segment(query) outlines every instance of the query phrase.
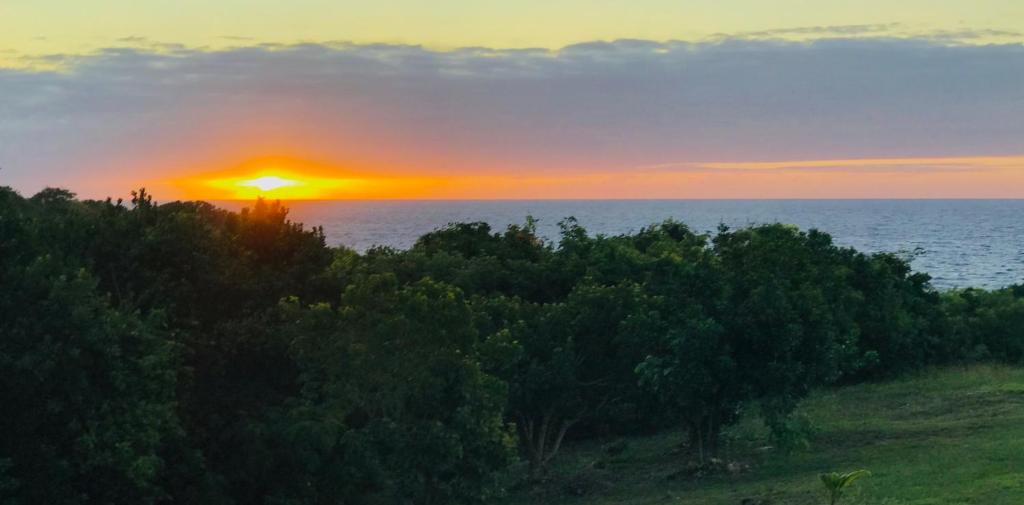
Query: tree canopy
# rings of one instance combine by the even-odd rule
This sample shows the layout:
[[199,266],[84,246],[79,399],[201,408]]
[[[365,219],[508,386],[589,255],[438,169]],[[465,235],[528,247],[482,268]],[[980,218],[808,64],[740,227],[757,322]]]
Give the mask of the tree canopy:
[[672,427],[685,429],[689,456],[702,461],[718,454],[722,432],[745,411],[758,412],[779,440],[785,440],[795,405],[814,388],[890,376],[931,364],[986,359],[1020,362],[1024,357],[1024,288],[938,292],[899,255],[864,253],[836,245],[825,232],[771,224],[699,234],[672,220],[618,236],[591,235],[571,217],[562,222],[558,242],[540,239],[532,219],[496,232],[486,223],[455,223],[423,235],[408,251],[377,247],[363,253],[327,245],[322,230],[292,222],[281,204],[261,201],[236,214],[202,202],[157,202],[142,189],[129,201],[81,201],[65,190],[47,189],[29,198],[0,187],[0,393],[7,411],[0,421],[0,498],[5,503],[173,503],[270,504],[482,503],[502,493],[502,474],[521,460],[539,478],[563,445],[582,439]]

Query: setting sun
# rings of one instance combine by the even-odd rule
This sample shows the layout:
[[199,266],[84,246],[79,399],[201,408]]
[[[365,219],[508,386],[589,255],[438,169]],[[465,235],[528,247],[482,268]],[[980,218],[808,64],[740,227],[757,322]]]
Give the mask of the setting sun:
[[249,173],[231,177],[213,178],[199,181],[201,186],[206,188],[201,194],[211,194],[219,198],[234,199],[252,199],[259,197],[290,200],[303,199],[320,199],[331,196],[338,191],[356,185],[358,181],[353,179],[326,178],[280,171],[273,173]]
[[217,200],[251,200],[259,197],[281,200],[315,200],[345,197],[365,189],[365,180],[339,168],[286,157],[271,157],[252,158],[232,168],[210,172],[199,172],[187,177],[169,181],[189,197]]
[[347,170],[300,160],[281,157],[265,157],[251,160],[229,169],[215,172],[197,173],[191,176],[168,181],[189,198],[217,200],[252,200],[260,197],[279,200],[314,200],[376,196],[383,186],[392,186],[379,179],[359,176]]
[[300,186],[303,182],[271,175],[272,176],[264,176],[248,180],[239,181],[236,185],[243,187],[254,187],[264,191],[270,191],[285,187]]
[[166,183],[187,198],[214,200],[253,200],[257,198],[265,198],[277,200],[309,200],[375,198],[420,198],[437,195],[441,187],[461,186],[458,181],[439,176],[374,174],[357,167],[342,167],[283,156],[265,156],[253,158],[233,167],[215,171],[198,170],[189,176],[171,179]]

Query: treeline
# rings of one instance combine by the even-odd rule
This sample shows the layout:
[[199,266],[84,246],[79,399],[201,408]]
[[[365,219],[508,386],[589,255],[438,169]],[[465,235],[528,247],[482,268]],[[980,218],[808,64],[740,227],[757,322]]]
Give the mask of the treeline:
[[532,220],[496,233],[483,223],[454,224],[423,236],[407,251],[379,248],[363,253],[326,246],[322,230],[291,223],[281,205],[261,202],[237,214],[198,201],[158,205],[142,190],[129,201],[78,201],[67,191],[50,188],[28,199],[0,187],[0,392],[5,413],[0,418],[0,499],[3,503],[438,504],[483,502],[501,493],[500,473],[521,460],[538,476],[566,442],[591,437],[684,426],[693,458],[703,460],[717,453],[721,432],[746,409],[757,409],[781,445],[794,438],[790,412],[812,388],[896,375],[931,364],[993,359],[1017,363],[1024,359],[1024,287],[939,293],[901,257],[838,248],[826,233],[770,224],[703,236],[672,220],[623,236],[591,236],[571,218],[563,222],[558,244],[538,239]]

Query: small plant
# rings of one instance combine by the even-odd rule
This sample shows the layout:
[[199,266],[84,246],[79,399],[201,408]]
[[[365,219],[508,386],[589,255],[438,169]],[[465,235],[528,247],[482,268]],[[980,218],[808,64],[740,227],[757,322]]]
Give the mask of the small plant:
[[866,470],[857,470],[852,472],[842,473],[834,472],[821,474],[820,478],[829,496],[829,505],[836,505],[846,488],[850,487],[853,483],[862,477],[870,476],[870,472]]

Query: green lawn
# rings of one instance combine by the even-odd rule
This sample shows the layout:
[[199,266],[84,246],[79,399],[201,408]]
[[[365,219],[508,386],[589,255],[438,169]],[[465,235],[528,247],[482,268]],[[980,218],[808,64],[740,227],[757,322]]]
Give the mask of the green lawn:
[[[547,483],[518,487],[507,500],[507,505],[546,504],[758,504],[825,504],[817,474],[827,471],[871,470],[873,476],[860,480],[841,504],[930,505],[947,504],[1024,505],[1024,369],[990,366],[936,370],[893,382],[863,385],[821,392],[806,400],[800,410],[816,428],[809,448],[785,456],[768,447],[764,430],[756,419],[748,419],[728,432],[729,444],[722,459],[751,465],[748,470],[699,478],[680,475],[686,458],[677,450],[683,434],[675,432],[648,437],[606,441],[568,448],[559,458]],[[625,450],[612,456],[607,447],[624,445]]]

